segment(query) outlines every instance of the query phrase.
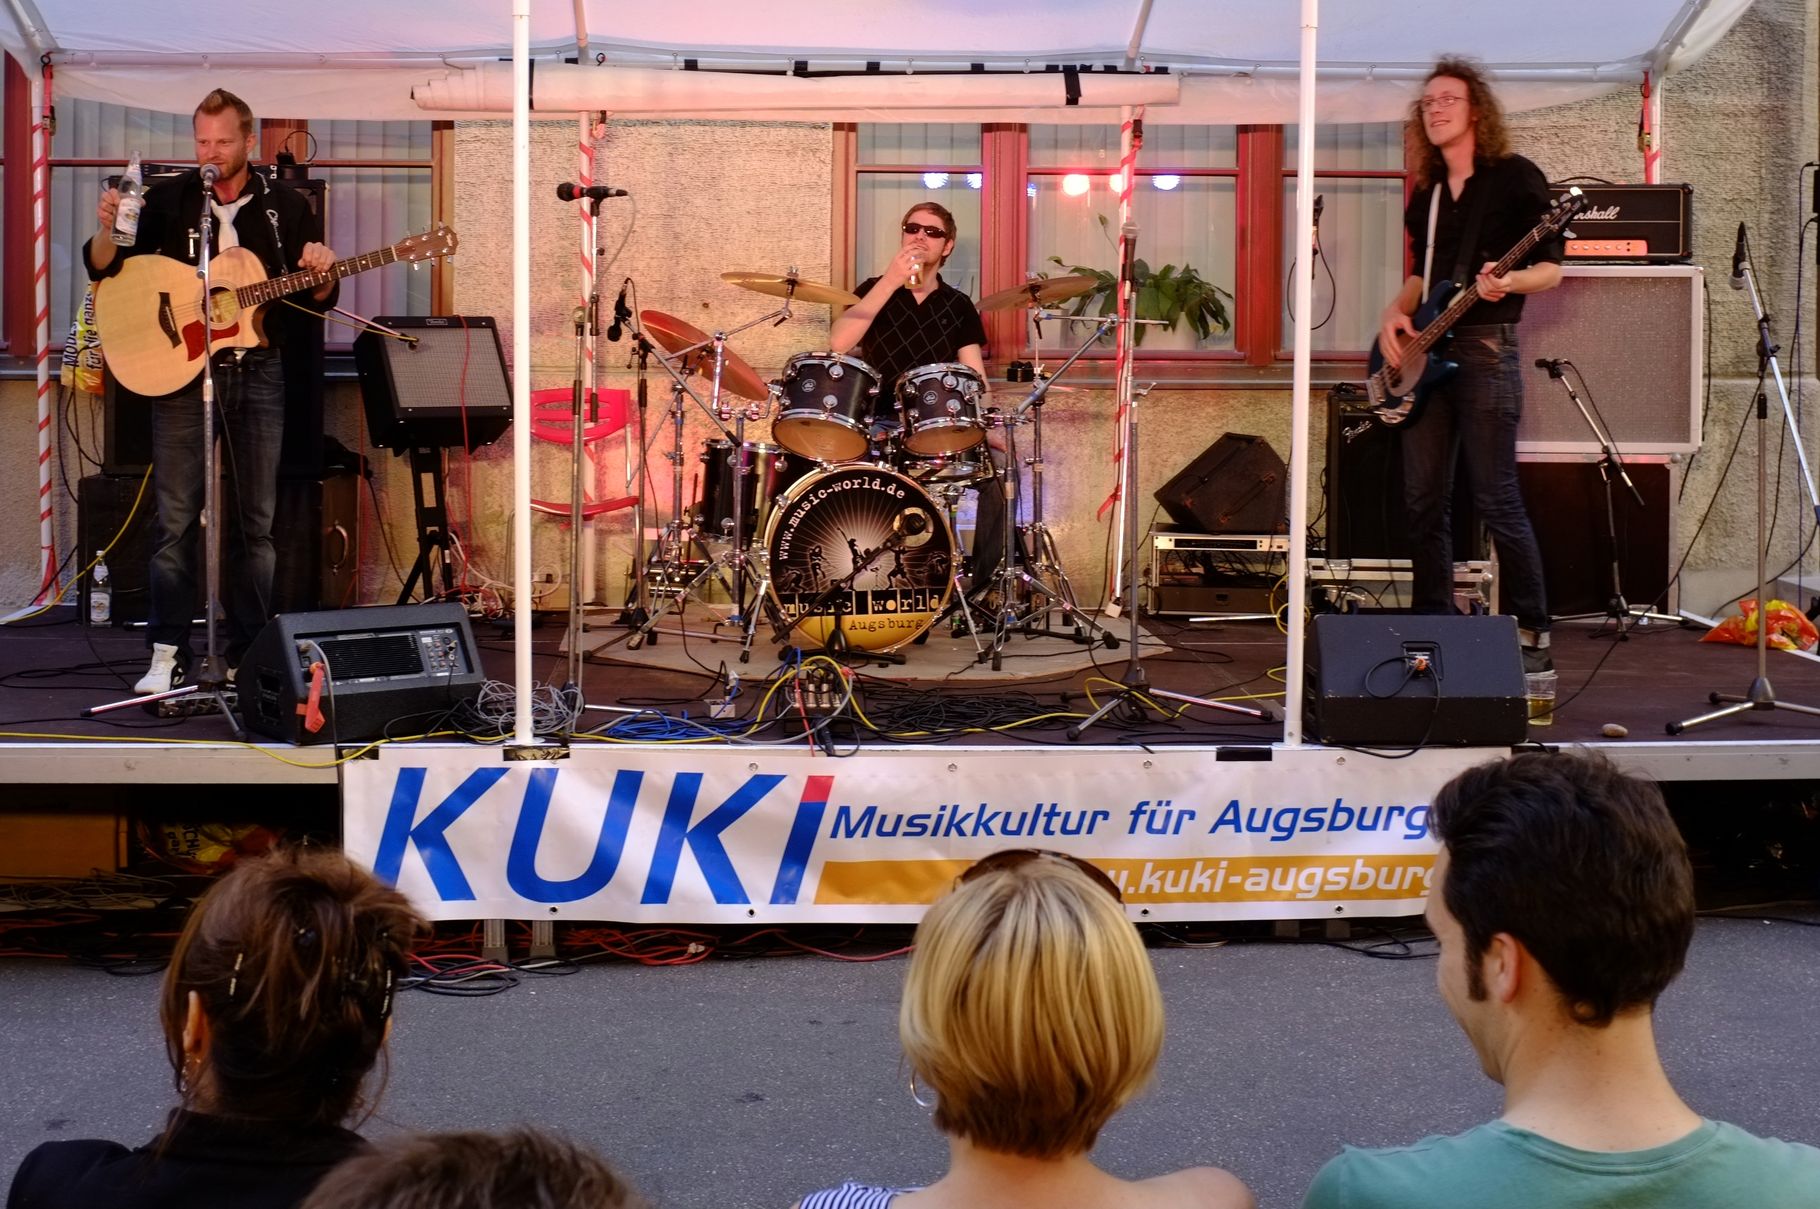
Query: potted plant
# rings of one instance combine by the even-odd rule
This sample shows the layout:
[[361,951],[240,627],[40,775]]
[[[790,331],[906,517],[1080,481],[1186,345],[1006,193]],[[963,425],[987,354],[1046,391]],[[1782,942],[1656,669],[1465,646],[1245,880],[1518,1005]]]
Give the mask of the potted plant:
[[[1197,341],[1230,329],[1230,317],[1226,305],[1233,295],[1203,278],[1192,265],[1166,264],[1154,272],[1142,258],[1132,261],[1137,319],[1160,320],[1172,328],[1184,320]],[[1074,300],[1070,315],[1085,315],[1097,299],[1096,315],[1105,316],[1115,312],[1117,280],[1115,273],[1087,266],[1069,266],[1053,255],[1049,259],[1070,273],[1097,278],[1095,289]],[[1135,344],[1141,346],[1150,327],[1142,324],[1136,327]]]

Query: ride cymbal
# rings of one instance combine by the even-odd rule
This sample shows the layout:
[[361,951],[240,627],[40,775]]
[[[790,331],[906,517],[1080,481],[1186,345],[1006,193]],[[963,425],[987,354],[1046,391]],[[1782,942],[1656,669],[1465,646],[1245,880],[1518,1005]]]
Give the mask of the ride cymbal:
[[[668,353],[677,353],[696,347],[693,369],[702,377],[711,380],[713,372],[711,339],[708,334],[681,319],[663,312],[648,309],[640,312],[640,320],[645,334]],[[722,386],[725,391],[746,399],[758,400],[768,397],[769,389],[765,382],[731,347],[723,346]]]
[[1100,279],[1092,276],[1074,275],[1032,280],[1018,286],[998,291],[981,299],[977,305],[977,310],[983,313],[1007,308],[1049,304],[1069,300],[1090,293],[1100,285]]
[[857,304],[860,300],[857,295],[830,285],[809,281],[793,275],[778,275],[747,272],[726,272],[721,274],[722,280],[759,293],[809,302],[845,306]]

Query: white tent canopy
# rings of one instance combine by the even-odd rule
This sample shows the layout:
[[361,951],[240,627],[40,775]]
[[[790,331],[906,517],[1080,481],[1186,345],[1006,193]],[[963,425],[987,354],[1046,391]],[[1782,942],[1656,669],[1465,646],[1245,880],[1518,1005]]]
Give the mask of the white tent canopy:
[[[1043,82],[1003,77],[1063,64],[1108,68],[1130,62],[1184,76],[1175,100],[1149,101],[1152,122],[1293,121],[1296,115],[1297,5],[1291,0],[873,0],[812,0],[766,5],[740,0],[698,0],[678,5],[630,5],[599,0],[536,0],[529,21],[533,111],[570,116],[580,106],[621,115],[789,117],[818,120],[880,118],[913,95],[923,109],[916,120],[995,119],[1065,108],[1064,120],[1107,121],[1124,99],[1100,90],[1113,82],[1084,78],[1082,104],[1067,107],[1060,72]],[[49,54],[58,94],[184,112],[211,86],[229,86],[261,112],[312,118],[410,119],[504,114],[510,110],[510,20],[504,0],[439,0],[406,5],[337,0],[235,11],[201,0],[122,1],[8,0],[13,20],[0,22],[0,44],[28,65]],[[1517,110],[1581,98],[1662,75],[1700,55],[1733,25],[1750,0],[1536,0],[1520,6],[1441,0],[1344,0],[1322,15],[1319,120],[1370,121],[1398,117],[1414,78],[1440,53],[1473,54],[1496,72],[1507,107]],[[777,73],[801,63],[812,73],[879,69],[879,75],[840,80],[748,75],[749,92],[716,75],[725,70]],[[986,76],[946,76],[932,86],[927,72],[968,70],[979,63]],[[671,74],[692,59],[702,71]]]

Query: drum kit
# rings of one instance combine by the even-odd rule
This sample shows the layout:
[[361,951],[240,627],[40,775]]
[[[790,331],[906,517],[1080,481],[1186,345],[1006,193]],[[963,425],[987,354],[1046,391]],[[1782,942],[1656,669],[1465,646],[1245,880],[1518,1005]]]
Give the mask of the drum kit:
[[[1070,620],[1074,641],[1119,642],[1077,606],[1042,519],[1041,405],[1052,376],[1045,376],[1016,409],[989,408],[987,382],[974,368],[954,362],[917,366],[886,383],[870,364],[848,353],[806,352],[790,357],[779,380],[767,383],[728,344],[729,338],[759,324],[784,322],[796,301],[841,306],[859,302],[855,294],[801,278],[793,268],[788,274],[723,273],[732,285],[784,299],[781,308],[725,332],[707,333],[663,311],[643,310],[635,339],[642,401],[645,358],[654,358],[671,378],[671,513],[648,564],[640,541],[637,610],[628,609],[630,650],[657,639],[659,620],[719,584],[733,604],[725,623],[742,631],[741,662],[749,660],[761,613],[769,614],[779,642],[900,662],[899,648],[922,639],[949,612],[995,669],[1010,632],[1032,632],[1058,611]],[[992,429],[1004,430],[1007,465],[1018,466],[1013,429],[1034,422],[1032,521],[1023,527],[1007,521],[1004,554],[994,584],[970,586],[991,608],[969,604],[953,517],[965,490],[1002,490],[987,438]],[[979,310],[1039,306],[1088,293],[1096,278],[1043,279],[982,298]],[[720,433],[703,442],[698,498],[684,502],[684,420],[692,398]],[[746,440],[746,425],[770,418],[771,442]],[[705,398],[689,383],[692,376],[708,383]],[[1107,319],[1082,350],[1110,325]]]

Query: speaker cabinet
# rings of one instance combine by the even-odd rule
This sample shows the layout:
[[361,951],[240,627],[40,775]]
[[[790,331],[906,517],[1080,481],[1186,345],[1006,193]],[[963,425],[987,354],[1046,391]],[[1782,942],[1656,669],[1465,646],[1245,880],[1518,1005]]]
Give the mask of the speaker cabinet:
[[1627,455],[1689,453],[1700,447],[1700,393],[1704,373],[1702,327],[1703,269],[1688,265],[1569,265],[1563,266],[1560,286],[1526,298],[1519,331],[1525,404],[1518,432],[1518,451],[1528,454],[1572,453],[1599,454],[1602,447],[1560,383],[1533,364],[1538,359],[1572,360],[1583,381],[1582,398],[1596,405],[1621,452]]
[[[144,475],[102,475],[83,477],[78,488],[78,556],[82,566],[119,534],[119,539],[107,556],[110,580],[112,625],[122,625],[147,620],[149,604],[147,591],[152,524],[155,511],[151,486],[147,484],[138,512],[132,512]],[[79,618],[88,625],[91,583],[84,575],[79,590]]]
[[[1327,439],[1326,490],[1326,551],[1328,558],[1405,559],[1411,558],[1398,429],[1384,424],[1367,408],[1350,408],[1330,396]],[[1470,487],[1463,462],[1457,469],[1452,504],[1454,561],[1469,561],[1486,557],[1487,542],[1472,502]]]
[[[1549,613],[1558,616],[1602,613],[1611,599],[1612,548],[1607,539],[1603,482],[1596,462],[1574,461],[1524,461],[1519,464],[1519,478],[1542,556]],[[1625,467],[1645,502],[1640,507],[1620,481],[1614,483],[1613,500],[1621,585],[1628,604],[1645,605],[1662,597],[1669,583],[1672,501],[1670,468],[1662,462],[1628,461]]]
[[152,463],[152,410],[155,402],[119,386],[112,374],[105,376],[103,399],[103,474],[111,476],[140,475]]
[[1286,530],[1286,467],[1264,437],[1227,432],[1155,492],[1155,498],[1175,523],[1201,534],[1275,534]]
[[350,605],[356,573],[355,546],[360,475],[352,471],[343,471],[308,479],[280,478],[274,524],[277,554],[272,601],[273,611],[281,614]]
[[393,449],[462,447],[465,439],[469,450],[494,441],[512,421],[512,395],[495,321],[489,317],[381,317],[372,322],[403,333],[405,340],[368,330],[356,338],[353,345],[368,421],[369,438],[376,447]]
[[[245,724],[260,735],[298,744],[363,742],[381,736],[393,721],[412,717],[427,725],[450,709],[476,698],[484,678],[466,610],[458,604],[445,602],[413,606],[387,606],[278,615],[260,632],[243,658],[235,678]],[[326,665],[316,702],[324,724],[311,731],[308,712],[312,688],[312,664]]]
[[1312,619],[1307,642],[1304,706],[1308,732],[1321,743],[1397,747],[1436,745],[1505,746],[1525,741],[1528,715],[1516,621],[1508,616],[1449,616],[1362,614],[1319,614]]

